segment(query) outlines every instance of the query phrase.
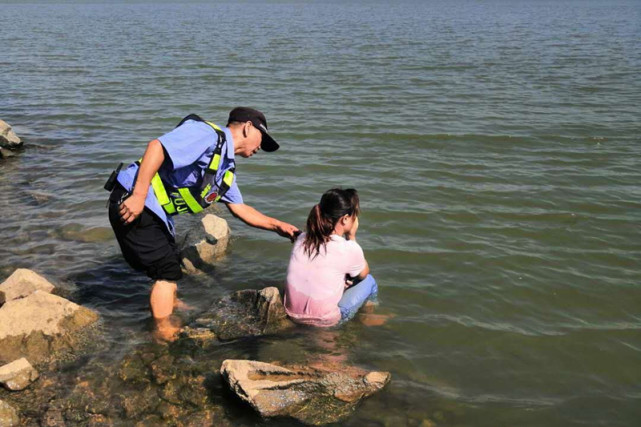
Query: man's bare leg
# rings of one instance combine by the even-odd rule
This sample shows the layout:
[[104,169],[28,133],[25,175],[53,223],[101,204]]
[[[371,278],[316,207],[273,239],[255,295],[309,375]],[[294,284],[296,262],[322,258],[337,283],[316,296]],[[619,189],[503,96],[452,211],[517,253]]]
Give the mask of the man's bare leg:
[[180,328],[172,322],[171,318],[176,298],[177,287],[176,283],[167,281],[160,280],[155,282],[152,288],[150,298],[150,306],[152,314],[156,324],[156,331],[159,338],[168,341],[172,341],[175,337]]

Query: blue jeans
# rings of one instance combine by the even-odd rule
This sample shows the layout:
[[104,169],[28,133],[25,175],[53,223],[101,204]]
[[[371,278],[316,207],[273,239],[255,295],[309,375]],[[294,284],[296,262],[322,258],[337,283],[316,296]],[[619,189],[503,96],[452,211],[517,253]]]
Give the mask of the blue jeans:
[[362,281],[346,290],[343,295],[338,304],[341,314],[341,322],[346,321],[352,318],[363,304],[368,300],[376,302],[378,288],[375,280],[371,275],[367,275]]

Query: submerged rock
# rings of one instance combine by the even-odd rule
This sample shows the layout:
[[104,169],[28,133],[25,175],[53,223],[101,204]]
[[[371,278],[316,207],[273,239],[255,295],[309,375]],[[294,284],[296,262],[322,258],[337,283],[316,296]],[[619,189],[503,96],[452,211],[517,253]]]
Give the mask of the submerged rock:
[[380,390],[390,381],[391,375],[387,372],[367,372],[354,367],[344,367],[337,369],[321,369],[301,366],[283,367],[272,364],[247,360],[224,360],[221,369],[221,373],[231,388],[240,398],[248,403],[263,417],[291,417],[307,424],[318,425],[337,422],[345,418],[352,413],[357,403],[364,398]]
[[16,153],[8,149],[7,149],[0,147],[0,159],[4,158],[13,157],[17,154]]
[[32,271],[27,269],[18,269],[0,285],[0,305],[6,302],[16,299],[25,297],[39,290],[50,294],[55,288],[52,284],[43,277]]
[[17,411],[10,405],[4,401],[0,400],[0,426],[5,427],[12,427],[18,425],[19,421],[20,421],[18,415]]
[[0,383],[8,389],[12,391],[16,391],[23,390],[39,377],[39,373],[33,367],[24,357],[1,367],[0,368]]
[[14,149],[19,148],[23,144],[21,140],[15,133],[10,125],[2,120],[0,120],[0,147],[5,148]]
[[66,353],[74,352],[83,346],[82,333],[85,329],[97,322],[98,314],[93,311],[78,305],[61,297],[38,290],[26,297],[9,301],[0,308],[0,363],[6,363],[21,357],[26,357],[33,362],[37,363],[62,357]]
[[190,274],[206,268],[215,265],[216,260],[225,253],[231,232],[226,220],[212,214],[207,214],[202,218],[200,222],[188,231],[181,246],[181,256],[184,267]]
[[287,317],[278,289],[274,287],[270,287],[260,290],[244,290],[238,291],[213,303],[211,307],[183,330],[183,335],[201,341],[209,339],[217,339],[223,341],[252,336],[256,336],[276,333],[295,326]]

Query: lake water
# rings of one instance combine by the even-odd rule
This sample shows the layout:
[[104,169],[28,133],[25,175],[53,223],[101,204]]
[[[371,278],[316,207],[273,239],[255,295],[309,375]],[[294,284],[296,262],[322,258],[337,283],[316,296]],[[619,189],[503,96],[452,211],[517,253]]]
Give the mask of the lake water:
[[[101,311],[114,347],[124,348],[149,339],[148,281],[132,273],[121,258],[108,224],[103,183],[115,164],[139,159],[147,142],[170,130],[185,115],[195,112],[222,125],[233,106],[250,105],[263,110],[282,150],[238,161],[238,180],[246,202],[269,215],[303,227],[309,210],[332,185],[358,188],[363,210],[358,237],[380,286],[381,311],[395,316],[380,328],[353,323],[336,332],[336,345],[356,365],[392,372],[393,380],[385,390],[366,401],[345,425],[419,425],[429,419],[440,426],[635,426],[641,422],[641,78],[641,7],[638,1],[355,1],[313,1],[18,4],[3,2],[0,17],[0,114],[27,143],[20,156],[0,163],[0,274],[3,279],[17,267],[32,268],[75,294],[75,300]],[[188,278],[179,286],[184,300],[201,308],[232,290],[283,284],[291,244],[276,235],[247,227],[222,210],[234,231],[230,252],[212,277]],[[277,340],[266,339],[260,354],[264,360],[277,360],[284,351]],[[179,232],[195,218],[179,218]],[[296,341],[285,348],[296,352]]]

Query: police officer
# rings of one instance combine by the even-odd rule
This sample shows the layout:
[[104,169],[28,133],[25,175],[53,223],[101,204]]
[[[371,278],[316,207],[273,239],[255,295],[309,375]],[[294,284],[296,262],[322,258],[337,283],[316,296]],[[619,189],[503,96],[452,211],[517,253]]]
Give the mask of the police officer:
[[162,338],[169,339],[179,330],[169,319],[178,302],[176,298],[177,282],[182,276],[172,216],[182,213],[195,213],[217,201],[223,201],[233,215],[252,227],[273,231],[293,241],[299,231],[297,227],[266,215],[244,203],[235,176],[235,156],[249,158],[261,150],[269,152],[275,151],[280,147],[268,132],[264,114],[252,108],[236,107],[230,113],[226,127],[221,128],[194,115],[187,116],[175,129],[150,142],[141,160],[132,164],[117,175],[117,182],[110,196],[109,218],[124,257],[132,268],[144,272],[154,281],[150,298],[151,311],[157,326],[157,331]]

